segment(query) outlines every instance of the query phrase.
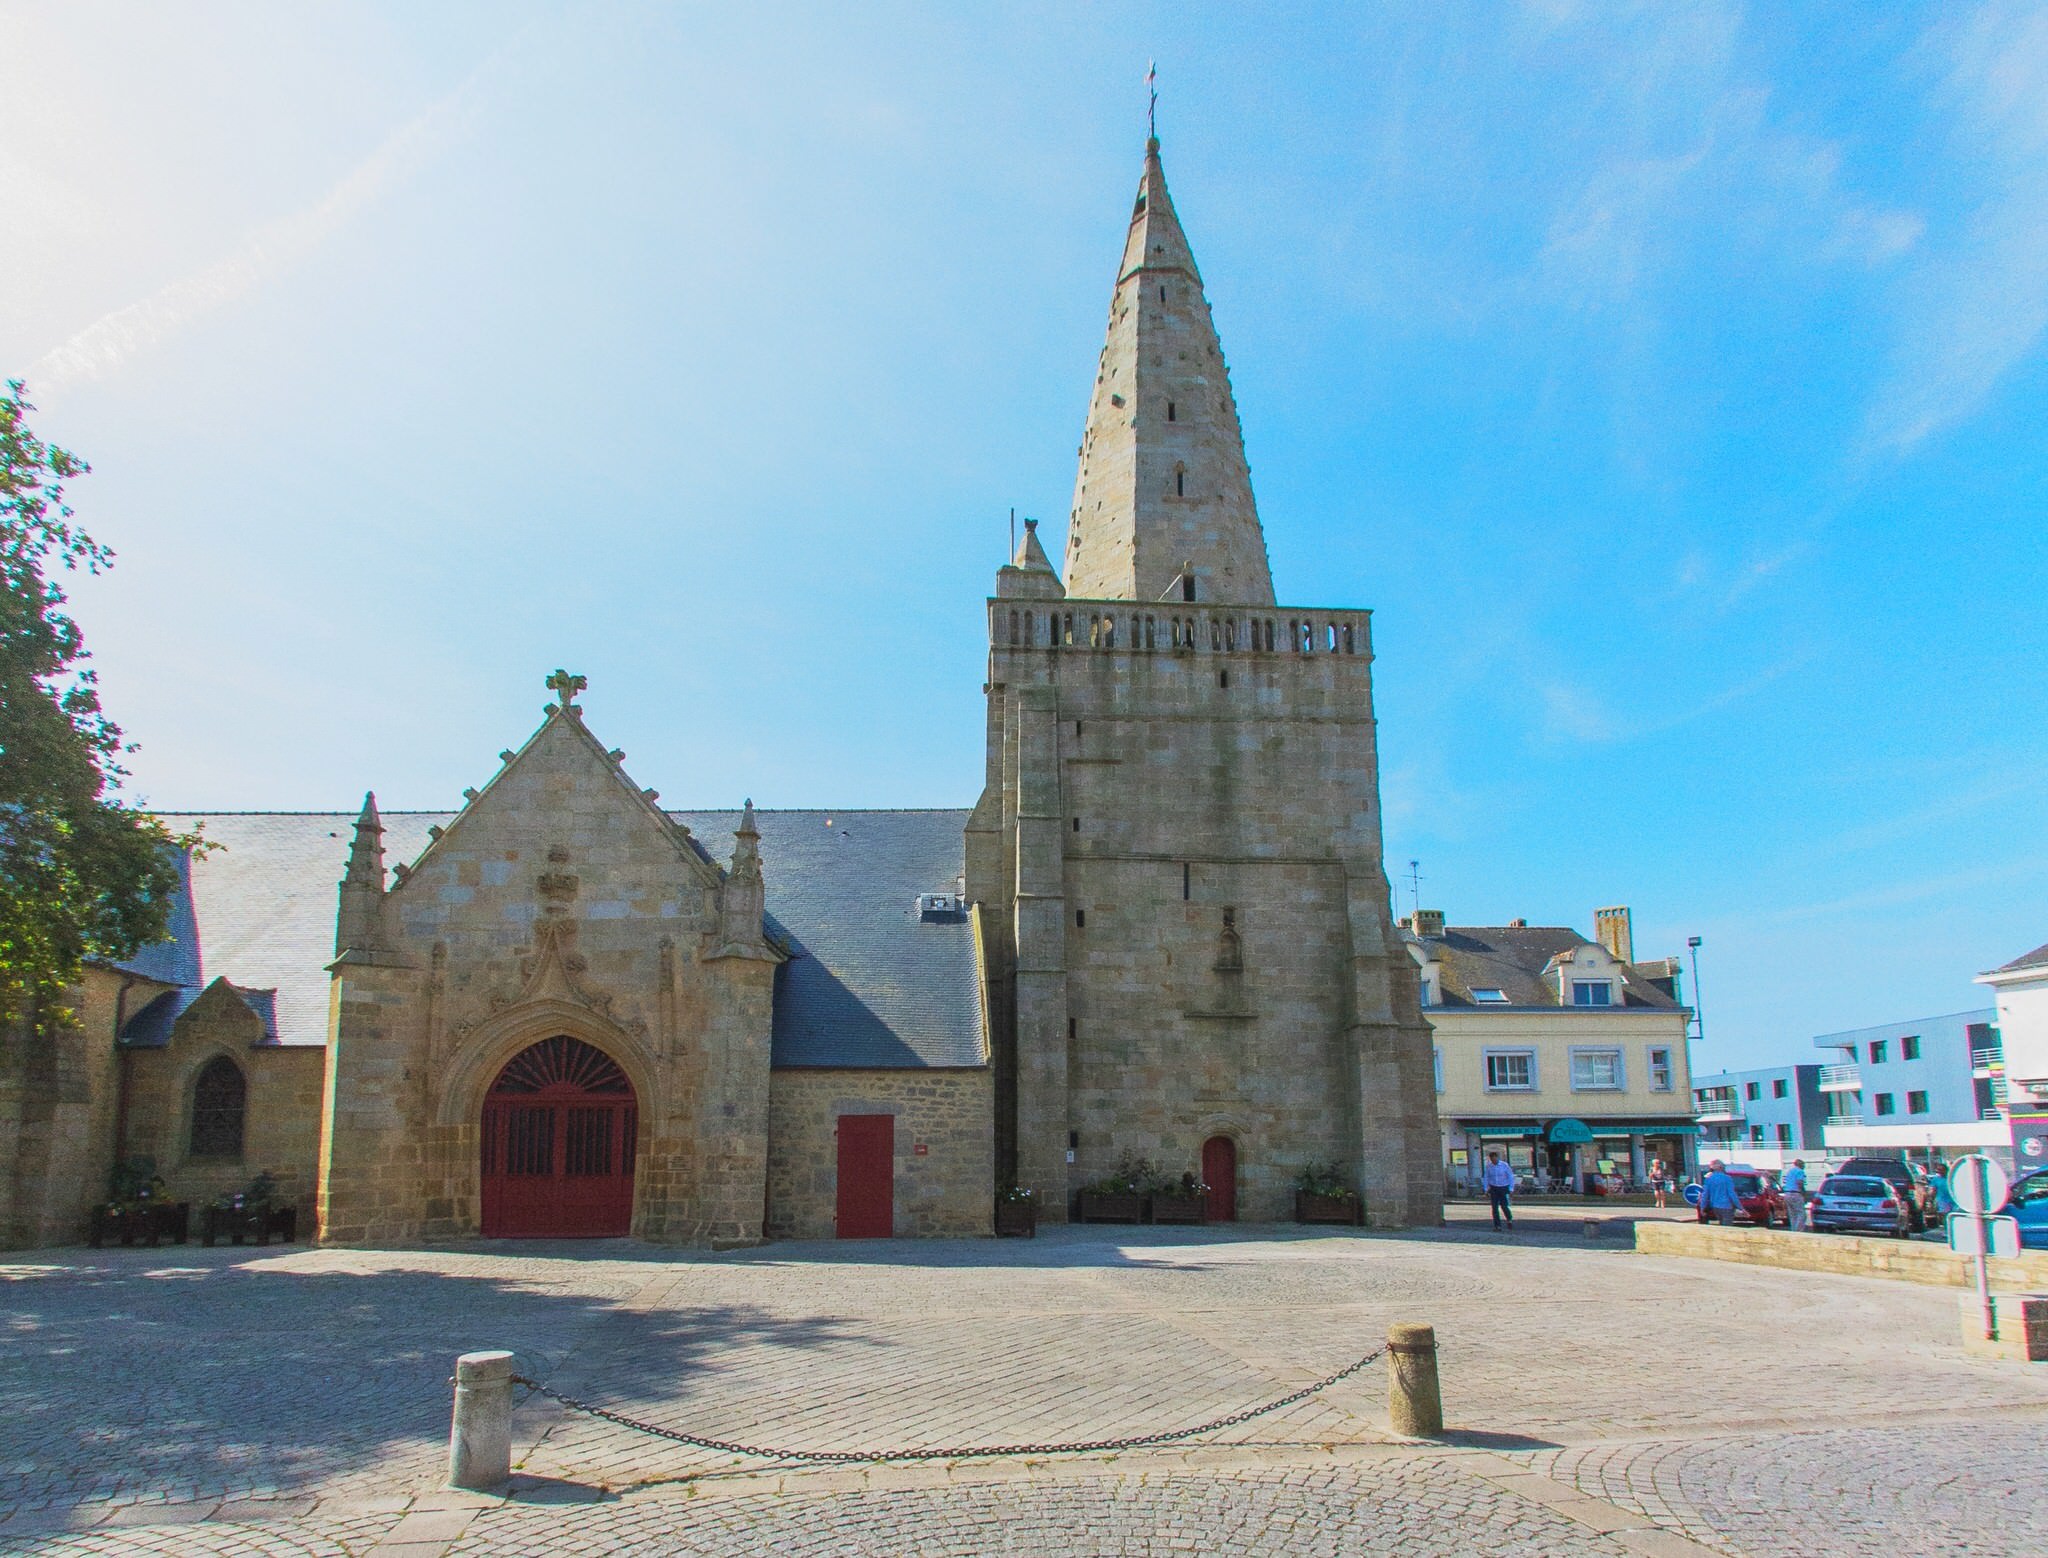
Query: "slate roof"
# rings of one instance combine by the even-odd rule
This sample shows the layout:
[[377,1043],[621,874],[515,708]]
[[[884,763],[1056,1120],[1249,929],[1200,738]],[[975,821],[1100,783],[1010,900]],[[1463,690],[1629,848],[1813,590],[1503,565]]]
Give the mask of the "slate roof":
[[2038,968],[2048,968],[2048,944],[2044,944],[2003,965],[1990,971],[1994,974],[2016,972]]
[[[964,866],[965,810],[827,811],[757,811],[770,935],[793,954],[776,974],[771,1056],[775,1067],[908,1068],[985,1065],[981,992],[970,921],[964,914],[922,919],[915,910],[918,894],[956,892]],[[175,828],[199,826],[220,848],[186,864],[187,884],[172,912],[172,937],[121,966],[180,987],[130,1020],[123,1042],[161,1043],[175,1019],[213,978],[228,977],[281,1045],[321,1045],[326,1037],[337,887],[346,865],[354,812],[164,814]],[[386,864],[411,863],[426,849],[429,827],[453,822],[450,813],[384,812]],[[670,812],[690,829],[708,858],[727,858],[739,812]]]
[[[1558,996],[1543,972],[1557,954],[1595,943],[1570,927],[1446,927],[1442,935],[1420,938],[1440,958],[1442,1006],[1559,1008]],[[1637,971],[1640,965],[1630,965],[1618,1007],[1678,1009],[1679,1003]],[[1499,989],[1507,997],[1504,1003],[1474,1001],[1472,989]],[[1573,1007],[1576,1014],[1603,1009]]]

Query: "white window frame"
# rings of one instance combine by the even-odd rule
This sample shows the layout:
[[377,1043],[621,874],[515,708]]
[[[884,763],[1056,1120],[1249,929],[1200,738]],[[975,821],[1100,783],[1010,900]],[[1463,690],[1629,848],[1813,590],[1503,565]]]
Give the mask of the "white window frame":
[[[1486,1092],[1534,1093],[1540,1091],[1537,1051],[1530,1047],[1487,1048],[1482,1053],[1483,1080]],[[1527,1085],[1495,1084],[1492,1063],[1497,1058],[1523,1058],[1527,1061],[1528,1077]]]
[[1497,987],[1474,987],[1471,991],[1472,1000],[1477,1004],[1509,1004],[1505,992]]
[[[1607,1009],[1614,1005],[1614,981],[1610,979],[1575,979],[1570,979],[1570,1004],[1576,1008]],[[1591,992],[1596,990],[1605,991],[1605,1000],[1580,999],[1581,991]]]
[[1443,1052],[1439,1046],[1433,1049],[1433,1065],[1435,1092],[1442,1095],[1444,1087]]
[[[1582,1046],[1571,1046],[1569,1075],[1571,1091],[1576,1092],[1627,1092],[1626,1061],[1625,1049],[1617,1045]],[[1614,1080],[1612,1084],[1581,1084],[1578,1064],[1582,1058],[1590,1059],[1598,1056],[1611,1057],[1614,1064]]]
[[[1675,1090],[1675,1072],[1672,1060],[1672,1048],[1668,1046],[1647,1046],[1646,1063],[1649,1090],[1655,1092],[1670,1092]],[[1663,1079],[1659,1082],[1660,1066]]]

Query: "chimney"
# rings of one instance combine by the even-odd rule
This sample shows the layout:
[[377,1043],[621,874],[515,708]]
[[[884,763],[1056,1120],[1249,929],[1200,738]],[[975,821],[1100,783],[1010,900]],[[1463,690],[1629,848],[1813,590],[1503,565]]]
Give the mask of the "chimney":
[[1612,956],[1624,963],[1633,963],[1631,911],[1626,905],[1595,909],[1596,937]]
[[1420,937],[1441,937],[1444,932],[1444,912],[1436,909],[1424,910],[1417,908],[1410,917],[1409,925],[1413,933]]

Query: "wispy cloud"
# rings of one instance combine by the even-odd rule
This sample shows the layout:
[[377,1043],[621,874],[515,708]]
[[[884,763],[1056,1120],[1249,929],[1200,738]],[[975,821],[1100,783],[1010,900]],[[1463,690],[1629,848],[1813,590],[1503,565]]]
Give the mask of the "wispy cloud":
[[2009,882],[2048,877],[2048,855],[2037,854],[1988,866],[1900,882],[1822,902],[1785,907],[1763,913],[1762,920],[1772,923],[1797,922],[1895,908]]
[[1750,678],[1693,703],[1663,714],[1643,713],[1640,703],[1627,712],[1617,711],[1603,694],[1583,685],[1560,681],[1545,684],[1538,689],[1542,707],[1541,735],[1551,743],[1607,744],[1665,734],[1746,700],[1815,658],[1811,652],[1786,658]]
[[1952,167],[1973,186],[1977,198],[1956,240],[1915,276],[1905,292],[1900,339],[1892,369],[1871,410],[1867,438],[1874,451],[1907,452],[1929,436],[1970,416],[1983,404],[2000,378],[2035,349],[2048,327],[2048,8],[1993,0],[1962,22],[1943,21],[1928,42],[1944,73],[1941,95],[1954,114]]
[[32,363],[24,377],[43,394],[116,372],[128,361],[303,261],[387,189],[426,162],[467,127],[481,99],[485,81],[517,44],[522,33],[487,57],[461,83],[393,133],[313,204],[267,224],[222,258],[136,302],[106,314]]

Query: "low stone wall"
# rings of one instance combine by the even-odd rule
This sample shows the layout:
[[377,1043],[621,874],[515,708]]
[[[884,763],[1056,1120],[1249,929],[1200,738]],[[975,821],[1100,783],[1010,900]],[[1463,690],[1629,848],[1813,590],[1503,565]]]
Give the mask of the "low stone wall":
[[[1634,1246],[1638,1253],[1688,1256],[1791,1269],[1878,1277],[1957,1288],[1975,1285],[1973,1261],[1936,1243],[1847,1235],[1796,1233],[1648,1219],[1635,1223]],[[2028,1251],[2016,1259],[1993,1259],[1990,1264],[1992,1285],[1997,1289],[2048,1292],[2048,1252]]]

